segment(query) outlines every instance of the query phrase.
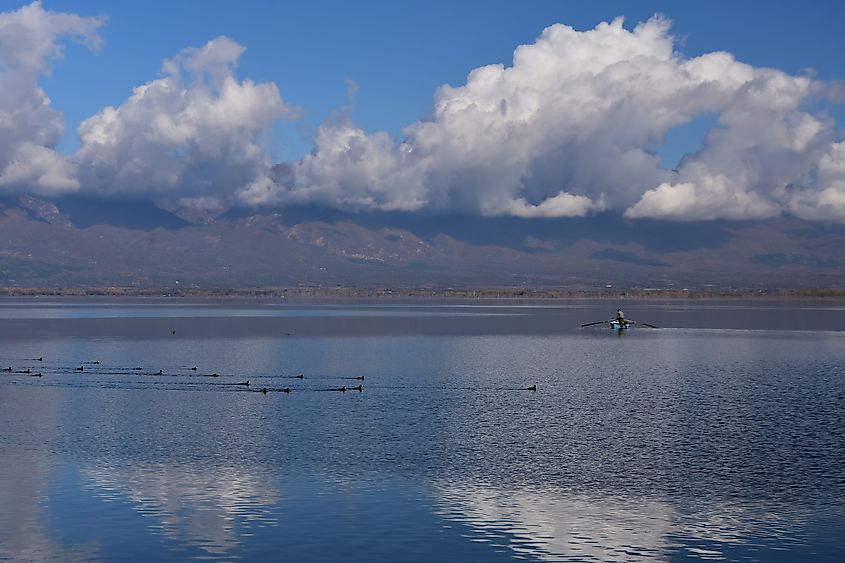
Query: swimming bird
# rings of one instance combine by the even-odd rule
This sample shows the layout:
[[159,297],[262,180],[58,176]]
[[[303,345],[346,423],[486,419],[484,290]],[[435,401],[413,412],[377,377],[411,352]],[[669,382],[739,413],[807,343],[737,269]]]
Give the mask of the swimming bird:
[[301,373],[293,377],[295,378],[302,379],[304,379],[304,374]]
[[245,386],[249,386],[250,384],[248,379],[247,381],[239,383],[236,385]]
[[7,372],[11,372],[13,371],[11,366],[6,368],[5,369],[4,367],[2,371]]
[[359,385],[355,387],[351,387],[350,390],[356,390],[362,393],[363,387],[362,385]]
[[364,376],[360,376],[353,378],[356,380],[362,380],[362,381],[364,380]]
[[79,366],[81,367],[75,368],[75,371],[83,372],[84,370],[84,366]]
[[195,366],[189,369],[192,371],[197,371],[197,367]]
[[268,391],[266,387],[260,390],[260,392],[266,395]]
[[174,330],[172,330],[172,334],[175,335],[176,331]]
[[536,383],[535,385],[530,386],[525,389],[531,391],[536,391],[537,389]]
[[41,372],[39,372],[31,375],[34,377],[42,377],[42,373]]
[[154,375],[164,375],[162,369],[161,369]]
[[142,369],[142,367],[134,367],[136,368],[132,368],[132,370],[139,371],[143,370]]
[[289,387],[287,387],[281,390],[281,391],[285,393],[290,393],[291,391]]

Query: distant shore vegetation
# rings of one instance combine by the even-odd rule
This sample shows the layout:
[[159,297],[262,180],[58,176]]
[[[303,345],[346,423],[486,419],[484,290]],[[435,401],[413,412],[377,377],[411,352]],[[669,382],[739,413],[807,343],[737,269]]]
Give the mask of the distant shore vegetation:
[[681,299],[766,297],[771,298],[845,298],[845,288],[721,288],[713,287],[676,289],[668,288],[567,287],[563,288],[533,287],[358,287],[338,286],[334,287],[301,285],[290,287],[263,287],[211,288],[189,287],[151,287],[147,288],[127,287],[0,287],[0,297],[154,297],[177,298],[246,298],[269,299],[397,299],[404,298],[421,299],[425,298],[444,299],[511,299],[648,298]]

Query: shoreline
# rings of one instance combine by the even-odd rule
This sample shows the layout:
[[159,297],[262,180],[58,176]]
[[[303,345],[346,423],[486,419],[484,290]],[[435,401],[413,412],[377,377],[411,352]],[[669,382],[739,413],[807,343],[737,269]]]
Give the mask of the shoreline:
[[451,288],[397,287],[385,288],[300,286],[292,287],[188,288],[160,287],[140,288],[108,286],[97,287],[42,288],[0,287],[0,297],[119,297],[193,299],[289,299],[297,301],[308,299],[352,300],[369,299],[389,301],[407,299],[518,300],[591,299],[649,299],[694,300],[698,299],[769,298],[833,299],[845,298],[845,288],[808,289],[804,288],[751,289],[745,288],[667,289],[635,288],[562,288],[486,287]]

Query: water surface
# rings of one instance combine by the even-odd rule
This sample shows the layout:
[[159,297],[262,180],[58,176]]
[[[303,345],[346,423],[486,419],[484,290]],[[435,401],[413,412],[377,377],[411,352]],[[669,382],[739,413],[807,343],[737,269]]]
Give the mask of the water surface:
[[[595,301],[312,304],[256,301],[84,300],[0,300],[0,369],[0,417],[0,560],[289,559],[299,561],[488,561],[721,560],[752,561],[837,560],[845,529],[845,319],[845,303],[838,301]],[[619,304],[629,317],[662,326],[659,330],[638,328],[619,335],[601,326],[582,329],[578,325],[610,316]]]

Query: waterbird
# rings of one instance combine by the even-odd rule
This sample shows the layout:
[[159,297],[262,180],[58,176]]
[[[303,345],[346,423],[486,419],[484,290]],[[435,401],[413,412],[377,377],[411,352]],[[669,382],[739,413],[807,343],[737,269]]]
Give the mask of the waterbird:
[[531,391],[536,391],[537,389],[536,383],[535,385],[530,386],[525,389]]
[[172,334],[175,335],[176,331],[174,330],[172,330]]
[[161,369],[154,375],[164,375],[162,369]]
[[75,368],[75,371],[83,372],[84,370],[84,366],[79,366],[81,367]]
[[16,373],[23,374],[27,374],[31,373],[31,371],[28,367],[26,370],[21,370],[14,372]]
[[268,391],[266,387],[264,388],[262,388],[260,392],[266,395]]
[[249,386],[250,384],[248,379],[247,381],[239,383],[237,383],[237,385],[244,386]]
[[42,377],[42,373],[41,372],[39,372],[31,375],[34,377]]
[[142,369],[142,367],[134,367],[136,368],[132,368],[132,370],[139,371],[143,370]]
[[304,379],[304,374],[301,373],[293,377],[295,378],[302,379]]
[[11,366],[6,368],[5,369],[4,367],[2,371],[7,372],[11,372],[13,371]]
[[285,393],[290,393],[291,391],[289,387],[285,387],[287,388],[283,388],[281,391]]
[[354,378],[355,380],[359,380],[363,381],[364,380],[364,376],[359,376]]
[[360,392],[362,392],[363,388],[363,386],[359,384],[359,385],[355,387],[351,387],[350,390],[356,390]]
[[197,367],[195,366],[189,369],[192,371],[197,371]]

